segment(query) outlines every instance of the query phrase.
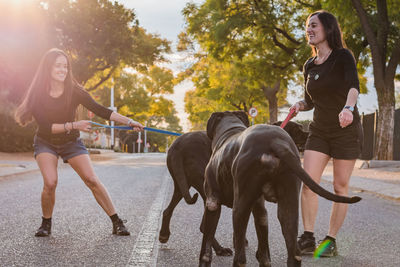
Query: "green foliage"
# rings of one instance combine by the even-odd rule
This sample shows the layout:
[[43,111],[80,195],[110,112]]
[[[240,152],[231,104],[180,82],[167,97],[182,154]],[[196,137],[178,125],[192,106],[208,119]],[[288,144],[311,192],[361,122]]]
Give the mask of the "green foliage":
[[[195,93],[187,95],[186,111],[190,113],[189,120],[196,125],[201,124],[199,114],[190,114],[205,108],[195,107],[204,104],[211,105],[213,109],[224,108],[227,102],[231,108],[246,110],[255,104],[261,112],[257,119],[265,121],[271,114],[276,117],[278,106],[286,105],[287,84],[292,80],[296,80],[295,74],[296,70],[300,70],[308,55],[309,51],[305,44],[303,36],[298,34],[298,26],[304,23],[303,9],[298,10],[298,5],[290,4],[286,1],[230,1],[208,0],[199,5],[188,3],[183,11],[187,23],[186,32],[180,35],[180,48],[194,47],[188,45],[190,40],[196,41],[200,46],[200,51],[197,55],[198,63],[192,66],[192,70],[181,76],[190,76],[195,85]],[[198,101],[199,96],[210,101]],[[205,114],[210,112],[199,112]]]
[[59,45],[66,50],[72,55],[74,73],[78,81],[85,84],[93,78],[89,86],[84,86],[90,91],[95,89],[101,84],[110,78],[114,72],[121,64],[135,68],[149,66],[156,62],[165,60],[163,53],[170,52],[169,42],[151,34],[147,34],[145,30],[139,27],[133,10],[126,9],[123,5],[107,0],[79,0],[75,1],[61,0],[54,0],[50,1],[46,1],[47,5],[46,12],[50,22],[57,28],[59,40]]
[[33,147],[32,145],[35,132],[35,125],[31,124],[26,127],[21,127],[15,122],[13,114],[16,106],[6,101],[6,96],[3,92],[0,95],[0,103],[4,103],[0,107],[0,152],[16,152],[33,151]]
[[265,121],[267,116],[267,106],[261,90],[255,85],[248,72],[248,67],[246,67],[244,62],[237,61],[227,62],[222,62],[208,57],[204,57],[193,66],[194,73],[192,77],[195,87],[194,91],[187,92],[185,99],[185,109],[189,114],[189,118],[195,130],[205,129],[205,125],[212,112],[224,110],[242,110],[246,112],[254,105],[259,109],[260,113],[256,120]]
[[[166,99],[163,95],[173,93],[173,84],[174,76],[170,70],[156,66],[151,66],[148,70],[144,70],[140,72],[132,72],[122,71],[119,76],[114,78],[114,83],[110,82],[96,90],[92,95],[96,98],[101,99],[103,105],[107,106],[110,101],[110,86],[114,86],[114,93],[115,105],[119,113],[134,119],[149,127],[167,130],[177,132],[182,132],[182,128],[179,124],[179,119],[174,104],[171,100]],[[150,144],[160,150],[165,149],[166,142],[165,135],[157,133],[148,133]],[[131,132],[126,133],[121,132],[121,143],[131,145],[137,138],[137,133]]]

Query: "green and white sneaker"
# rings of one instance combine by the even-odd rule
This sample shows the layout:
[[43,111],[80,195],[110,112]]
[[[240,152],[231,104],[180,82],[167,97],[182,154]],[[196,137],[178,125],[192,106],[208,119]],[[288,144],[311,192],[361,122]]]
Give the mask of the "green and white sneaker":
[[314,258],[325,257],[333,257],[338,255],[336,240],[328,236],[327,236],[322,240],[320,241],[318,246],[314,253]]

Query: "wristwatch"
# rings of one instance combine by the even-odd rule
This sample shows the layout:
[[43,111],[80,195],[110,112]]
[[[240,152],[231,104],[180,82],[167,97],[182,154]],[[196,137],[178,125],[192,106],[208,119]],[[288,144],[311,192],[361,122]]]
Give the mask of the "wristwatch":
[[354,111],[354,107],[352,106],[346,106],[348,105],[344,106],[343,110],[344,109],[347,109],[351,111],[352,113]]

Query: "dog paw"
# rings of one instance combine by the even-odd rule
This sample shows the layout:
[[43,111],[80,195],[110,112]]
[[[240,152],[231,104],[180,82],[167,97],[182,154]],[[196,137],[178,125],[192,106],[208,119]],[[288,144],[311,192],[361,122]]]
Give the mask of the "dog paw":
[[168,242],[169,238],[169,235],[160,235],[159,237],[159,241],[162,243],[164,243]]
[[204,262],[202,261],[199,263],[199,267],[210,267],[211,265],[212,264],[208,262]]
[[271,267],[271,263],[269,262],[260,262],[259,265],[259,267]]
[[229,248],[224,248],[222,247],[220,248],[216,250],[215,249],[216,255],[221,256],[231,256],[233,255],[233,251]]
[[246,263],[242,263],[234,262],[233,265],[235,267],[246,267]]
[[270,259],[266,256],[266,253],[260,253],[257,249],[256,256],[256,257],[259,263],[259,267],[271,267],[271,263]]

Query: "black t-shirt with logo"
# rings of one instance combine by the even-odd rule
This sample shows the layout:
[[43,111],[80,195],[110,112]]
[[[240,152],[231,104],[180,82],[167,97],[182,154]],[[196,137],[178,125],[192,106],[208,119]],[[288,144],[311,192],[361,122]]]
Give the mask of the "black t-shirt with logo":
[[[359,92],[359,83],[355,61],[353,56],[348,49],[343,48],[333,50],[327,59],[321,64],[315,64],[315,57],[311,58],[305,63],[303,72],[305,81],[305,101],[310,108],[315,108],[311,125],[320,130],[328,131],[341,129],[338,115],[342,110],[346,103],[348,93],[351,88],[356,88]],[[357,107],[355,105],[353,115],[353,121],[349,128],[358,123],[360,119]]]

